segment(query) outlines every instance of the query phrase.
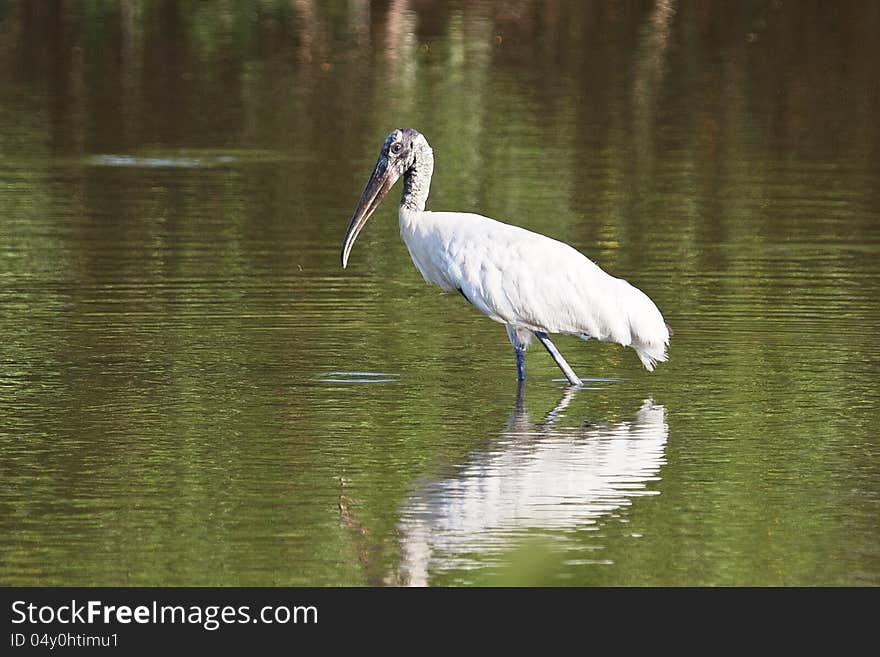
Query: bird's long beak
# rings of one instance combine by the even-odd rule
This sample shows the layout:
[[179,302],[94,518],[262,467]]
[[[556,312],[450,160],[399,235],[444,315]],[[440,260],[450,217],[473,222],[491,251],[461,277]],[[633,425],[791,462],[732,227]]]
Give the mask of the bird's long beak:
[[393,168],[388,166],[388,161],[384,156],[380,156],[364,189],[346,232],[342,245],[341,258],[342,268],[346,267],[352,247],[359,234],[399,176],[394,172]]

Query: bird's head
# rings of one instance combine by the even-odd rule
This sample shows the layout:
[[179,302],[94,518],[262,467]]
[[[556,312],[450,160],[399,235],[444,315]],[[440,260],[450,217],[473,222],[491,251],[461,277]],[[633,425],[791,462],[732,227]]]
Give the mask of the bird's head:
[[[431,154],[431,150],[423,135],[411,127],[393,130],[385,140],[372,173],[363,191],[343,240],[341,256],[342,268],[346,267],[351,250],[356,239],[387,193],[400,177],[416,167],[420,154]],[[434,161],[431,155],[431,167]]]

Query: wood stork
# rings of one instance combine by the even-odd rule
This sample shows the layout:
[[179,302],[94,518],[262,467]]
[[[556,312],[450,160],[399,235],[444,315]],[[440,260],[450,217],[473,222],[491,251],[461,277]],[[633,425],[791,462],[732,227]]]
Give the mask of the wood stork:
[[436,284],[445,291],[457,291],[473,306],[495,321],[504,324],[515,352],[518,381],[525,379],[524,353],[533,336],[537,337],[573,386],[582,382],[548,337],[548,333],[569,334],[633,347],[644,366],[651,372],[658,361],[666,361],[670,330],[652,299],[623,279],[613,277],[571,246],[525,229],[471,213],[425,211],[434,164],[433,152],[424,136],[412,128],[393,130],[387,137],[347,229],[342,245],[341,264],[345,269],[354,242],[391,187],[402,176],[405,182],[399,209],[399,231],[416,267],[428,283]]

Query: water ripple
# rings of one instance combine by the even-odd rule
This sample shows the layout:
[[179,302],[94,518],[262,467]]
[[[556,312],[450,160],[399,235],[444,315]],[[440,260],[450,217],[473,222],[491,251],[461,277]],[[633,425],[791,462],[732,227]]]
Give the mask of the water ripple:
[[317,381],[327,383],[377,383],[396,382],[400,380],[400,374],[396,373],[386,373],[359,371],[354,371],[350,372],[344,371],[332,371],[324,374]]

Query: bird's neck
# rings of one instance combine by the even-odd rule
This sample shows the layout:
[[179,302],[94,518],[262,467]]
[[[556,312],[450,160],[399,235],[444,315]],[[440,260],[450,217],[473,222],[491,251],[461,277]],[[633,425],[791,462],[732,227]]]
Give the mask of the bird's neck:
[[434,163],[431,148],[425,148],[420,151],[412,167],[404,173],[404,187],[401,199],[401,208],[419,211],[424,211],[429,192]]

